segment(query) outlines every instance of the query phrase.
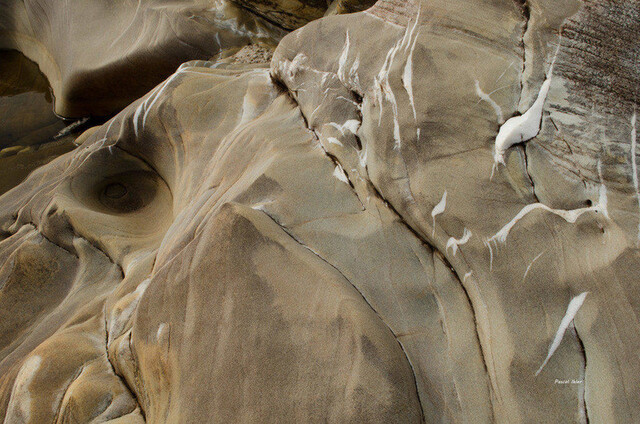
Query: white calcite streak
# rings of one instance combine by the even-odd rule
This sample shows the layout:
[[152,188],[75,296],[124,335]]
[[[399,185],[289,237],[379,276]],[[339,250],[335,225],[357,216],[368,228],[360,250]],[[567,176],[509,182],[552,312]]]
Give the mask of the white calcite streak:
[[538,376],[544,367],[548,362],[562,341],[563,338],[566,331],[573,320],[584,301],[588,292],[583,292],[572,299],[568,306],[565,314],[561,321],[553,341],[550,346],[546,357],[539,369],[536,371],[535,376]]
[[[363,92],[359,79],[358,70],[359,70],[360,62],[359,56],[357,56],[353,63],[351,68],[349,72],[349,76],[348,83],[355,89],[359,92]],[[359,109],[362,105],[356,104]]]
[[263,201],[262,201],[252,205],[251,207],[252,209],[261,211],[266,213],[267,212],[267,208],[266,207],[271,204],[274,203],[274,199],[268,199]]
[[393,131],[395,144],[393,148],[399,149],[401,145],[400,126],[398,116],[398,108],[396,98],[389,82],[389,73],[396,54],[401,45],[400,40],[387,52],[386,57],[381,69],[375,79],[374,86],[374,95],[379,105],[380,110],[378,126],[380,125],[382,116],[382,97],[384,93],[384,99],[391,104],[392,109],[394,130]]
[[457,253],[458,247],[468,242],[470,239],[472,235],[471,231],[470,231],[466,228],[464,228],[463,235],[460,239],[457,239],[451,236],[448,240],[446,247],[447,251],[451,247],[454,257]]
[[443,213],[446,207],[447,193],[446,189],[443,194],[441,199],[438,204],[436,204],[432,210],[431,214],[433,221],[432,237],[435,233],[435,217],[440,214]]
[[331,122],[327,124],[337,129],[341,134],[342,135],[346,135],[345,131],[348,131],[355,135],[360,126],[360,122],[358,120],[353,119],[349,120],[348,120],[342,124],[338,124],[334,122]]
[[497,136],[495,140],[494,153],[494,164],[504,164],[504,156],[507,150],[512,146],[519,143],[525,142],[535,137],[540,132],[543,108],[551,83],[551,73],[542,85],[535,101],[531,107],[522,115],[513,117],[507,120],[500,128]]
[[330,144],[335,144],[340,146],[344,146],[343,145],[337,138],[333,137],[328,137],[327,139]]
[[345,43],[338,62],[338,69],[337,74],[339,79],[344,82],[346,79],[347,73],[346,68],[346,63],[348,58],[350,45],[349,33],[347,30],[346,34]]
[[497,122],[500,124],[504,124],[504,119],[502,110],[500,106],[491,98],[489,94],[485,93],[481,88],[478,80],[476,78],[475,83],[475,91],[478,97],[482,100],[489,104],[494,110],[497,118]]
[[540,209],[554,214],[562,218],[569,223],[575,223],[578,218],[585,213],[590,212],[596,212],[601,213],[608,218],[607,203],[607,199],[606,186],[601,183],[599,191],[599,199],[598,203],[592,206],[588,207],[570,210],[556,209],[551,208],[542,203],[535,203],[527,205],[510,221],[495,234],[486,240],[487,242],[504,243],[512,228],[525,216],[534,210]]
[[400,46],[405,48],[405,52],[408,48],[409,50],[402,76],[403,85],[409,97],[415,121],[417,122],[417,114],[413,90],[413,54],[415,49],[419,31],[416,34],[416,30],[420,16],[420,11],[418,14],[411,28],[407,27]]
[[344,170],[340,164],[337,164],[335,168],[333,174],[334,177],[343,182],[349,185],[349,181],[347,176]]
[[412,25],[407,25],[401,41],[400,46],[405,48],[405,51],[411,43],[411,40],[414,39],[414,35],[420,19],[421,10],[419,9],[415,19]]
[[367,164],[368,148],[367,144],[365,143],[361,151],[359,152],[358,153],[358,157],[359,163],[362,168],[365,168]]
[[156,340],[158,340],[159,341],[165,332],[167,328],[167,324],[165,323],[160,323],[157,330],[156,335]]
[[529,272],[532,266],[545,252],[544,250],[543,252],[539,253],[529,264],[526,269],[522,279],[523,284],[524,283]]
[[403,85],[408,94],[414,117],[414,119],[417,123],[417,113],[416,109],[412,83],[413,77],[413,54],[417,37],[414,41],[406,61],[402,77]]

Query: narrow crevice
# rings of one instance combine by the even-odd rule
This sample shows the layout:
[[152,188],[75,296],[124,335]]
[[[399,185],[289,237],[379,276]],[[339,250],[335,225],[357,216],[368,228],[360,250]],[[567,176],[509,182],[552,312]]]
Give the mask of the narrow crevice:
[[524,160],[524,169],[527,176],[530,182],[531,186],[531,191],[534,198],[537,203],[541,203],[536,193],[535,188],[534,180],[533,180],[529,167],[529,163],[527,150],[527,146],[525,143],[522,147],[523,154]]
[[[527,31],[530,18],[531,11],[530,10],[530,5],[528,4],[528,0],[514,0],[516,4],[520,10],[524,21],[524,24],[522,32],[522,33],[523,38]],[[522,42],[523,47],[524,46],[524,42]]]
[[[307,118],[302,111],[298,102],[288,89],[284,82],[278,79],[274,76],[270,74],[272,81],[276,87],[287,95],[294,104],[298,106],[299,111],[305,126],[326,155],[334,164],[342,169],[346,177],[348,184],[352,189],[356,197],[364,210],[365,208],[364,204],[360,198],[355,188],[355,186],[347,169],[342,165],[337,157],[327,151],[320,141],[320,137],[315,129],[311,128]],[[361,151],[362,145],[360,140],[356,135],[356,141]],[[362,101],[361,96],[356,98]]]
[[141,415],[146,423],[146,417],[144,411],[135,391],[133,389],[128,383],[125,377],[118,373],[115,368],[110,358],[109,353],[109,335],[106,302],[105,302],[103,310],[104,321],[105,341],[105,352],[106,360],[112,371],[114,375],[118,378],[134,399],[140,410]]
[[585,347],[583,342],[579,335],[577,329],[574,324],[573,328],[582,356],[582,375],[583,375],[581,399],[579,399],[581,403],[581,415],[584,420],[583,423],[589,424],[589,419],[586,401],[587,388],[586,373],[587,363],[587,359]]
[[360,290],[340,269],[324,258],[318,253],[295,236],[284,226],[280,223],[271,215],[263,210],[259,211],[265,215],[279,227],[293,240],[299,245],[317,257],[323,262],[336,271],[359,295],[389,331],[393,335],[394,339],[399,346],[411,370],[414,381],[414,387],[420,406],[421,422],[425,422],[424,413],[422,409],[422,403],[420,399],[420,394],[418,389],[416,372],[411,361],[397,335],[387,324],[377,310],[373,307],[369,301]]
[[108,259],[111,263],[117,267],[120,273],[121,280],[122,279],[124,279],[125,275],[123,267],[117,262],[112,258],[101,248],[93,241],[79,234],[74,231],[74,236],[83,239],[95,249]]
[[[434,254],[444,262],[451,270],[453,275],[456,279],[461,287],[471,311],[474,323],[476,341],[479,348],[480,358],[486,375],[489,381],[489,391],[491,391],[491,377],[490,379],[487,363],[479,333],[479,324],[477,318],[477,314],[470,296],[466,288],[455,269],[450,265],[442,253],[438,249],[433,249]],[[494,422],[495,422],[495,415],[493,406],[493,402],[490,401],[489,404]]]
[[343,171],[347,178],[347,182],[350,187],[355,191],[355,187],[350,178],[347,172],[342,166],[337,158],[333,154],[329,153],[325,150],[325,154],[331,159],[335,166],[339,166]]
[[[107,260],[117,267],[121,275],[121,278],[124,278],[124,271],[121,265],[112,259],[111,257],[92,241],[81,235],[76,232],[75,229],[71,228],[73,236],[84,240],[96,250],[100,253],[107,258]],[[55,242],[44,234],[34,222],[28,221],[22,223],[20,227],[27,225],[32,226],[35,232],[41,236],[47,241],[79,259],[79,255],[77,251],[68,248],[60,244]],[[8,232],[9,236],[15,235],[19,231],[19,227],[15,232],[12,233]],[[16,221],[17,224],[17,218]]]
[[[133,348],[132,334],[132,330],[129,330],[129,334],[127,340],[133,363],[133,367],[132,367],[134,375],[136,385],[141,387],[145,387],[144,386],[140,377],[140,367],[139,360]],[[140,411],[143,418],[146,422],[146,414],[144,408],[145,402],[141,402],[139,398],[134,394],[134,396],[140,408]],[[145,395],[144,391],[141,391],[140,395],[143,396]],[[148,404],[148,398],[147,400],[146,404]]]
[[[514,0],[521,13],[523,21],[523,25],[520,38],[520,45],[522,52],[522,64],[520,76],[520,95],[517,103],[519,108],[520,103],[522,100],[522,94],[524,90],[524,80],[525,70],[527,62],[527,51],[525,43],[525,38],[529,27],[530,13],[531,15],[530,7],[527,0]],[[512,116],[516,116],[520,113],[517,113]]]
[[[388,202],[373,183],[369,182],[371,187],[374,192],[396,216],[399,222],[404,225],[406,229],[412,233],[422,244],[430,249],[451,271],[460,285],[464,293],[471,310],[474,322],[475,329],[475,333],[479,348],[479,351],[485,372],[489,380],[491,380],[489,373],[483,345],[480,339],[479,330],[479,325],[475,308],[467,289],[464,284],[457,271],[442,252],[434,246],[408,223],[404,219],[401,215],[390,202]],[[494,414],[493,402],[490,403],[492,414]]]
[[[35,232],[48,242],[54,245],[72,255],[77,258],[79,258],[79,257],[78,253],[74,250],[72,250],[55,242],[48,237],[42,232],[41,232],[36,224],[32,222],[26,222],[21,225],[23,226],[28,225],[33,227]],[[19,228],[15,233],[14,233],[10,235],[15,235],[19,230]]]
[[[489,374],[483,345],[480,340],[479,335],[479,326],[475,309],[466,288],[457,272],[443,253],[432,245],[425,237],[416,230],[407,222],[396,208],[388,201],[371,181],[366,180],[367,185],[371,190],[395,215],[398,221],[425,246],[429,247],[453,273],[463,290],[470,306],[474,321],[476,337],[478,342],[481,358],[487,377],[491,380]],[[294,104],[298,105],[304,123],[307,128],[313,135],[324,151],[330,158],[345,169],[336,157],[330,154],[324,149],[315,130],[310,127],[307,119],[302,112],[297,101],[288,89],[284,82],[271,75],[271,79],[277,87],[286,93]],[[297,242],[308,249],[319,257],[324,261],[337,270],[334,266],[322,258],[298,240],[273,218],[267,214],[271,219]],[[403,347],[391,329],[390,330],[400,345],[414,373],[414,380],[416,384],[416,390],[419,399],[420,397],[417,388],[417,378],[414,370]],[[490,401],[492,414],[494,414],[493,402]],[[371,306],[364,296],[360,293],[364,300]],[[424,422],[424,411],[421,411],[422,415]],[[354,187],[351,182],[349,186]],[[377,315],[379,316],[377,312],[372,308]],[[351,181],[347,173],[347,178]],[[356,191],[356,196],[359,197]]]
[[[325,154],[335,165],[341,168],[347,180],[348,185],[350,186],[364,211],[366,209],[364,204],[360,198],[350,175],[346,168],[342,165],[337,157],[327,151],[321,142],[319,136],[316,131],[310,128],[304,115],[301,113],[303,117],[305,124],[307,128],[312,134],[314,138]],[[356,136],[356,140],[361,149],[361,144],[360,140]]]
[[[354,134],[354,136],[356,143],[358,152],[361,152],[363,147],[362,142],[360,138],[357,134]],[[360,122],[362,122],[361,120]]]

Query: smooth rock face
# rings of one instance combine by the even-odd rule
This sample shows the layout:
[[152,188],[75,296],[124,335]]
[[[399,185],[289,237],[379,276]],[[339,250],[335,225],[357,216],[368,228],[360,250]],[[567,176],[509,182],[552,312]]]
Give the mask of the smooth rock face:
[[[33,172],[27,180],[0,198],[0,416],[6,422],[399,422],[637,422],[640,418],[640,289],[640,200],[637,170],[637,100],[633,92],[640,82],[638,27],[640,8],[635,2],[555,1],[380,1],[366,12],[321,18],[282,38],[269,64],[256,64],[270,54],[252,46],[220,61],[191,61],[105,124],[87,131],[75,141],[80,146]],[[93,105],[122,104],[122,93],[98,93],[75,106],[82,116]],[[504,144],[503,163],[495,160],[496,139],[503,125],[522,140]],[[293,2],[245,2],[258,13],[267,6],[285,15],[295,9]],[[331,16],[337,5],[307,4]],[[114,82],[125,79],[121,70],[113,73]],[[56,76],[39,64],[51,82]],[[76,47],[58,48],[69,56]]]
[[52,0],[31,0],[21,1],[7,0],[0,3],[0,48],[17,49],[37,63],[48,78],[56,98],[55,109],[58,114],[70,118],[111,115],[142,95],[176,70],[182,62],[192,59],[207,59],[236,50],[252,42],[276,42],[285,32],[281,29],[223,0],[193,0],[174,2],[159,0],[128,0],[120,1],[90,0],[78,5]]

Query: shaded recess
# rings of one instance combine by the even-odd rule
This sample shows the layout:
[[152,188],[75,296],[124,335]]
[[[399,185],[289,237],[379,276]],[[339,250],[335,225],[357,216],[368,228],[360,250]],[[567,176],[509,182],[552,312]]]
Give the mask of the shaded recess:
[[73,137],[55,137],[68,125],[53,113],[53,100],[50,88],[45,76],[41,73],[36,64],[17,51],[0,50],[0,118],[2,122],[0,129],[0,195],[19,183],[34,169],[45,164],[54,158],[74,148]]

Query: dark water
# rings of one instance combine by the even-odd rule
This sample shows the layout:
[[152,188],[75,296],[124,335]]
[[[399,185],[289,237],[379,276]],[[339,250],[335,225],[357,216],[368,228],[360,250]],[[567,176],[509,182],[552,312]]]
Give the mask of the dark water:
[[35,168],[74,148],[73,137],[69,136],[55,139],[59,132],[65,128],[67,124],[53,113],[53,100],[48,82],[37,66],[18,51],[0,50],[0,195],[21,182]]

